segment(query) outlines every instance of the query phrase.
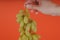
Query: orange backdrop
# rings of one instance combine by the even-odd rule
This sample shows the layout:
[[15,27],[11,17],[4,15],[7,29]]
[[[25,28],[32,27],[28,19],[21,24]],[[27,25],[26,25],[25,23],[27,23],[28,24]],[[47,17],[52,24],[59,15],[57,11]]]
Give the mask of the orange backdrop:
[[[20,24],[16,23],[16,15],[19,11],[20,9],[24,9],[24,1],[18,1],[14,0],[16,1],[12,0],[14,1],[8,0],[10,1],[6,0],[8,1],[3,0],[5,1],[0,1],[0,40],[18,40],[19,35],[18,28],[19,30],[19,25]],[[31,13],[30,14],[32,19],[36,21],[37,23],[37,27],[38,31],[37,29],[37,34],[41,35],[41,40],[60,40],[60,17],[58,16],[53,16],[45,15],[40,12],[40,13],[36,15],[37,14]],[[60,1],[56,1],[56,0],[54,2],[59,4]]]

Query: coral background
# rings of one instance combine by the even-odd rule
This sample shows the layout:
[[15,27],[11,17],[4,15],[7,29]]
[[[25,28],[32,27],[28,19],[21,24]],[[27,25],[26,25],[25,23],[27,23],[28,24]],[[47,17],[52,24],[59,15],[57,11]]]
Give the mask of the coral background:
[[[20,9],[25,9],[24,6],[24,2],[26,1],[22,0],[0,0],[0,40],[18,40],[19,36],[19,30],[18,32],[19,26],[19,25],[16,21],[16,14],[18,13]],[[36,15],[33,11],[33,13],[30,13],[32,19],[36,21],[37,23],[37,34],[41,35],[41,40],[60,40],[60,16],[53,16],[45,15],[40,12],[38,12],[40,13]],[[55,0],[52,2],[59,4],[60,6],[60,1],[59,0]]]

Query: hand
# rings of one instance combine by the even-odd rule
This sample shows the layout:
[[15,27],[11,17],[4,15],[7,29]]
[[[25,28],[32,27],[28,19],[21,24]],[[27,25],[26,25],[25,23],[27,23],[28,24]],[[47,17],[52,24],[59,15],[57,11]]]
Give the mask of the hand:
[[35,5],[35,3],[33,6],[32,1],[30,1],[30,5],[28,1],[26,6],[25,4],[25,7],[28,7],[26,8],[36,10],[43,13],[44,14],[56,16],[60,16],[60,6],[58,7],[56,7],[58,6],[50,1],[46,1],[42,0],[38,2],[40,3],[41,1],[41,5],[39,4],[39,5]]

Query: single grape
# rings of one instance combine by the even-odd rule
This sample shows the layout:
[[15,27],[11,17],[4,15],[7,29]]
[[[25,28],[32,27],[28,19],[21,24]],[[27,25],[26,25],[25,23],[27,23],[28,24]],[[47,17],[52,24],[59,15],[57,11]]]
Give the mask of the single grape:
[[20,27],[23,27],[24,26],[24,22],[23,19],[20,23]]
[[31,30],[35,32],[37,31],[36,25],[35,22],[32,22],[31,25]]
[[25,34],[22,36],[22,40],[28,40],[28,38]]
[[29,22],[26,26],[25,30],[28,31],[30,31],[31,25]]
[[24,23],[27,24],[28,22],[28,17],[26,15],[24,18]]

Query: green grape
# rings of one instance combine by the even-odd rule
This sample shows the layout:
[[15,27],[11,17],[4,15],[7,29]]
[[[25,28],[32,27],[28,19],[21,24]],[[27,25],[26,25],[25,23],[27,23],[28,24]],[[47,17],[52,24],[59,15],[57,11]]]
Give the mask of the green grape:
[[32,22],[31,25],[31,30],[35,32],[37,31],[36,25],[35,22]]
[[20,19],[15,20],[19,23],[20,23]]
[[20,13],[15,16],[18,18],[19,18],[23,16],[23,15],[24,14]]
[[23,19],[20,23],[20,27],[23,27],[24,26],[24,22]]
[[20,16],[23,16],[24,15],[24,11],[22,10],[19,11]]
[[24,32],[20,32],[20,36],[24,35]]
[[28,40],[32,40],[32,36],[27,37],[30,39]]
[[24,23],[27,24],[28,22],[28,17],[26,15],[24,18]]
[[25,34],[22,36],[22,40],[28,40],[28,38]]
[[19,31],[21,36],[24,34],[24,30],[23,27],[20,27]]
[[27,36],[31,36],[31,34],[27,31],[25,31],[25,33]]
[[23,27],[20,27],[20,31],[19,29],[20,33],[21,37],[24,33],[24,31]]
[[26,27],[26,31],[29,31],[31,27],[31,24],[29,22]]
[[17,14],[16,16],[17,18],[20,17],[20,14]]
[[23,13],[24,11],[25,10],[20,10],[19,13]]
[[20,27],[19,30],[19,32],[23,32],[24,31],[24,27]]
[[24,19],[21,17],[19,17],[19,19],[18,17],[16,21],[19,23]]
[[30,33],[26,31],[25,32],[25,33],[29,40],[32,40],[32,37]]
[[21,40],[21,38],[20,36],[18,40]]
[[25,11],[21,10],[20,11],[16,16],[18,18],[23,16],[25,14],[23,12]]
[[39,37],[35,34],[32,35],[33,40],[38,40]]

